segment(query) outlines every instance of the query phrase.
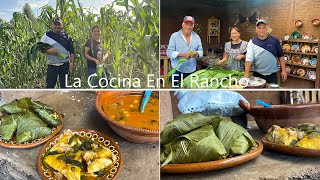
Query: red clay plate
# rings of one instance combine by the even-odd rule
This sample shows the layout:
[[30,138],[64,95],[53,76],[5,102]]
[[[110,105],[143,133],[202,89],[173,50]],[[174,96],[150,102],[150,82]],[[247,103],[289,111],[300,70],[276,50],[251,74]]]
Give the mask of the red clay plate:
[[276,152],[284,154],[296,156],[311,157],[320,157],[320,150],[309,149],[300,147],[291,146],[287,146],[270,142],[264,137],[262,138],[262,142],[265,148],[270,150]]
[[177,164],[168,164],[162,167],[161,168],[161,172],[164,173],[196,173],[209,171],[213,171],[227,168],[239,165],[251,160],[255,158],[261,154],[263,150],[263,146],[260,142],[256,141],[256,147],[252,150],[246,154],[230,158],[220,160],[205,162],[197,163]]
[[[101,180],[105,180],[116,179],[116,178],[119,174],[122,167],[122,159],[121,152],[119,148],[118,143],[114,141],[106,135],[100,132],[88,129],[79,129],[77,130],[71,130],[72,132],[77,133],[81,137],[93,138],[95,142],[96,141],[108,148],[113,152],[113,154],[117,156],[117,162],[113,164],[113,168],[110,170],[110,174],[106,175],[101,178],[98,179]],[[54,146],[55,145],[62,134],[59,134],[54,137],[47,142],[42,148],[38,157],[38,172],[40,175],[44,180],[48,180],[55,179],[51,173],[43,166],[43,164],[42,160],[45,153],[48,149]]]
[[58,126],[59,127],[53,129],[51,135],[38,139],[35,140],[31,142],[21,143],[22,144],[17,144],[15,137],[10,141],[3,140],[0,135],[0,146],[7,147],[7,148],[24,149],[35,147],[43,143],[44,143],[59,133],[62,128],[63,124],[63,120],[62,115],[56,112],[60,118],[62,122],[62,124]]

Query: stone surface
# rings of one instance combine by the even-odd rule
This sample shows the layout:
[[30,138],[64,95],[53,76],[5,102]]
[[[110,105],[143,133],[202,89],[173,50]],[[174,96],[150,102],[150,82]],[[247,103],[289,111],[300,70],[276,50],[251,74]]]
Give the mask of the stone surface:
[[[82,92],[71,91],[73,92],[63,91],[29,91],[25,92],[21,91],[1,91],[2,100],[0,103],[7,102],[16,98],[28,96],[54,106],[58,112],[64,115],[64,125],[62,131],[65,129],[78,129],[82,128],[95,130],[104,133],[119,144],[123,159],[123,166],[118,179],[159,179],[159,144],[139,144],[131,143],[123,139],[113,132],[106,122],[99,115],[95,108],[95,92],[90,92],[86,91]],[[40,179],[37,169],[37,159],[43,144],[37,147],[29,149],[11,149],[0,147],[0,179],[3,180],[19,179],[23,180],[30,179]]]

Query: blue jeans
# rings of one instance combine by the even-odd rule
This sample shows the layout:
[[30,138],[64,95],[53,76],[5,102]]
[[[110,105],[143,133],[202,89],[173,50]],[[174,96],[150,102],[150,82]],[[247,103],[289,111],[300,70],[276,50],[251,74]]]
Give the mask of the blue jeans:
[[277,73],[273,73],[269,75],[263,75],[256,72],[255,73],[254,71],[253,76],[258,77],[259,77],[266,80],[267,83],[273,83],[277,84],[278,83],[277,80]]
[[65,75],[68,74],[69,70],[69,63],[66,63],[60,66],[48,65],[47,72],[47,79],[46,77],[47,88],[51,88],[52,90],[55,86],[57,81],[58,76],[59,78],[60,88],[62,89],[66,88]]
[[[189,75],[193,73],[183,73],[179,71],[176,70],[171,77],[171,83],[173,80],[177,80],[172,84],[175,85],[171,88],[176,88],[180,87],[180,84],[181,80],[182,80],[188,76]],[[172,76],[175,75],[175,77]],[[183,75],[183,79],[182,77]]]

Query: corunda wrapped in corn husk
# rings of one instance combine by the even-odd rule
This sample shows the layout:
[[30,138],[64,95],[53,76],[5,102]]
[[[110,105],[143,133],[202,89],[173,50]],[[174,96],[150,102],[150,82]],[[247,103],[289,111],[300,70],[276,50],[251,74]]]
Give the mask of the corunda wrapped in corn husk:
[[164,128],[160,135],[161,143],[161,155],[160,160],[163,166],[170,163],[173,164],[192,163],[212,161],[243,154],[252,149],[255,144],[254,140],[251,136],[245,129],[229,120],[229,119],[218,116],[205,116],[199,113],[192,113],[190,114],[182,114],[175,119],[165,124]]
[[19,99],[16,99],[11,102],[4,105],[0,107],[0,112],[4,115],[0,117],[1,122],[0,129],[0,134],[3,140],[12,140],[15,136],[18,143],[28,142],[36,139],[50,135],[53,127],[59,126],[62,122],[59,117],[53,109],[53,107],[40,102],[41,101],[31,101],[31,98],[23,98]]

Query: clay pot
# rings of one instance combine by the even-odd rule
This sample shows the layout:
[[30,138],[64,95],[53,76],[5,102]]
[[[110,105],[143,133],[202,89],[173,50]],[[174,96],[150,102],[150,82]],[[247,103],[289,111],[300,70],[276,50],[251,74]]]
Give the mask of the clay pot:
[[311,22],[313,26],[318,26],[320,24],[320,20],[318,19],[313,19]]
[[302,20],[296,20],[295,23],[296,28],[297,27],[301,27],[303,24]]
[[[103,102],[102,99],[106,100],[107,99],[111,99],[109,100],[116,98],[120,96],[137,96],[135,95],[143,96],[144,92],[142,91],[100,91],[97,93],[96,100],[96,108],[98,112],[102,117],[117,134],[123,138],[131,142],[140,143],[155,143],[159,142],[159,137],[160,131],[158,130],[152,130],[137,128],[122,124],[114,120],[107,114],[103,111],[101,107]],[[151,96],[154,97],[159,98],[159,93],[154,91]]]
[[301,104],[277,105],[272,105],[272,108],[267,108],[260,106],[251,106],[245,103],[244,101],[240,100],[238,105],[255,118],[255,120],[259,128],[266,133],[269,128],[273,125],[278,125],[281,127],[294,127],[299,124],[306,123],[319,124],[320,120],[320,103]]

